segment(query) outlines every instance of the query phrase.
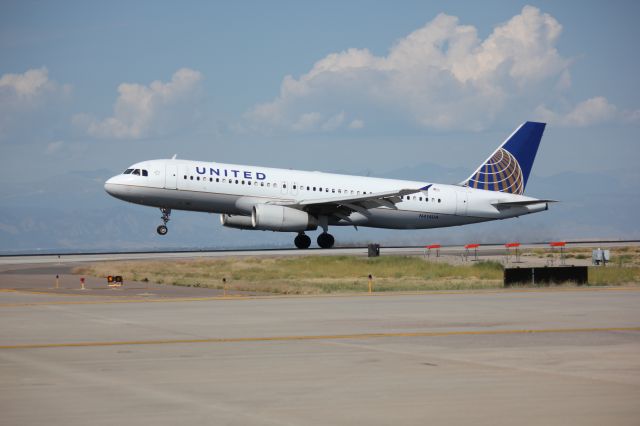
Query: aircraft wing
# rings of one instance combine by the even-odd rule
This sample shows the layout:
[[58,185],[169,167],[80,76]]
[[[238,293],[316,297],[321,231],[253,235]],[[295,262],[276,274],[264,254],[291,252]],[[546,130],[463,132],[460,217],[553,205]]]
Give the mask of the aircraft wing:
[[421,188],[411,188],[358,195],[347,195],[317,199],[302,200],[294,203],[285,204],[286,206],[300,209],[315,213],[327,215],[332,215],[346,220],[351,212],[358,212],[368,217],[368,210],[372,208],[385,207],[392,209],[397,209],[395,204],[401,201],[403,196],[428,190],[432,185],[428,185]]

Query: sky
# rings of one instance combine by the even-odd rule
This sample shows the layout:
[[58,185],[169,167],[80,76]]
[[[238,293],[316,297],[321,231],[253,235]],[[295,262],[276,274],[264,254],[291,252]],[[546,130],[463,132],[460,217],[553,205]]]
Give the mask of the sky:
[[[177,156],[183,158],[278,167],[366,174],[403,178],[403,171],[424,168],[427,182],[429,165],[471,171],[524,120],[537,120],[549,123],[532,174],[547,178],[568,173],[581,174],[587,179],[621,180],[631,188],[627,195],[637,199],[640,113],[640,68],[638,51],[640,3],[631,1],[583,2],[531,1],[436,2],[300,1],[170,2],[24,1],[0,2],[0,173],[3,203],[17,217],[24,217],[24,208],[52,199],[60,210],[89,208],[98,199],[77,197],[86,187],[64,190],[71,175],[93,176],[91,192],[105,175],[114,174],[141,160]],[[0,227],[18,241],[24,226],[5,218]],[[630,222],[612,234],[638,232]],[[34,233],[24,247],[43,245]]]

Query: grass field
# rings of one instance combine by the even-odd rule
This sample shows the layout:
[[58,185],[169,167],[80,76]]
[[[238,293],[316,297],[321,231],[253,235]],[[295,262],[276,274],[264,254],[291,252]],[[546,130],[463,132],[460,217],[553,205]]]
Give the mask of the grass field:
[[223,288],[223,277],[227,282],[227,289],[282,294],[312,294],[368,291],[368,274],[373,276],[374,291],[405,291],[496,288],[502,286],[502,266],[494,262],[479,262],[472,265],[455,266],[444,263],[429,263],[418,257],[390,256],[369,259],[351,256],[310,256],[291,258],[282,257],[236,258],[208,260],[111,262],[99,263],[73,270],[74,272],[103,277],[110,274],[124,275],[125,279],[135,281],[148,280],[155,283],[216,288]]
[[[420,257],[398,256],[386,256],[375,258],[366,258],[351,256],[309,256],[305,257],[249,257],[197,260],[104,262],[74,269],[75,273],[104,277],[108,275],[123,275],[126,281],[148,281],[161,284],[216,288],[222,290],[224,278],[227,290],[236,290],[278,294],[311,294],[364,292],[368,290],[368,274],[373,276],[373,290],[377,292],[481,289],[502,288],[503,266],[496,262],[475,262],[463,265],[453,265],[442,262],[428,262]],[[613,264],[604,268],[590,268],[589,285],[619,285],[640,283],[640,267],[620,267]]]

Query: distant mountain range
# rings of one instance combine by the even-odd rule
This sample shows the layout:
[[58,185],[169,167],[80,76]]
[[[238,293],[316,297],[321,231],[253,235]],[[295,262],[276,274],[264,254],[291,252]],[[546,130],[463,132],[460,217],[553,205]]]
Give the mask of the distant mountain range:
[[[108,170],[68,172],[52,178],[7,185],[0,189],[3,215],[0,219],[0,251],[7,253],[43,251],[86,251],[203,248],[291,247],[291,235],[271,232],[242,231],[221,227],[218,215],[183,212],[173,212],[169,235],[162,237],[156,235],[155,228],[160,223],[158,210],[125,203],[109,197],[103,190],[104,181],[117,172]],[[624,170],[609,174],[567,172],[549,177],[531,176],[526,193],[530,195],[560,200],[549,211],[516,219],[452,228],[404,231],[342,228],[332,228],[339,244],[360,244],[373,241],[385,244],[463,243],[467,242],[538,241],[569,239],[640,239],[640,230],[637,224],[637,213],[640,209],[640,172]],[[468,170],[448,168],[432,164],[380,173],[359,172],[354,174],[448,183],[455,183],[468,176]]]

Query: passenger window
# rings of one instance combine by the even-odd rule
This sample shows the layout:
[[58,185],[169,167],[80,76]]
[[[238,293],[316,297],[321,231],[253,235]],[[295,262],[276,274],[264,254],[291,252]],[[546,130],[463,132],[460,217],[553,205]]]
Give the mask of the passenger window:
[[270,187],[270,183],[267,183],[267,187]]
[[263,183],[262,181],[260,186],[264,187],[264,181]]
[[316,191],[316,187],[313,187],[313,191]]
[[338,191],[339,195],[341,192],[341,190],[339,188]]
[[308,187],[307,185],[306,190],[309,191],[310,189],[309,185]]
[[198,175],[196,179],[198,180],[196,181],[200,181],[200,177]]
[[251,181],[247,181],[247,185],[251,185]]
[[296,189],[296,185],[293,185],[293,189],[295,190]]
[[187,175],[184,175],[184,179],[186,180],[187,179]]
[[244,179],[243,181],[242,179],[241,184],[244,185],[245,183]]
[[273,185],[274,188],[277,188],[277,184],[275,182]]
[[332,189],[332,193],[335,193],[335,189]]
[[213,182],[213,178],[210,177],[209,180],[211,182]]
[[193,180],[193,176],[190,176],[190,180]]
[[123,174],[131,174],[133,171],[133,169],[126,169]]
[[442,202],[441,201],[440,197],[438,200],[438,203]]
[[218,178],[216,178],[216,182],[219,183],[220,181],[220,179]]
[[286,184],[284,184],[283,183],[282,188],[286,188]]

